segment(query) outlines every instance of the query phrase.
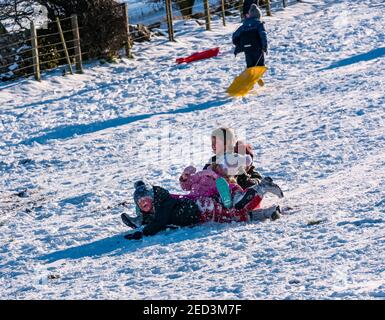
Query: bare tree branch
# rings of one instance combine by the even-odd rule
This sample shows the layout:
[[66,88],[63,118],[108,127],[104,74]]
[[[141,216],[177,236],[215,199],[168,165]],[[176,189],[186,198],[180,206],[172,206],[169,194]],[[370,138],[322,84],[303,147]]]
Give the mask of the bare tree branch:
[[26,22],[30,21],[34,13],[34,4],[37,2],[34,0],[3,0],[0,4],[0,23],[5,24],[10,24],[12,29],[16,26],[23,28]]

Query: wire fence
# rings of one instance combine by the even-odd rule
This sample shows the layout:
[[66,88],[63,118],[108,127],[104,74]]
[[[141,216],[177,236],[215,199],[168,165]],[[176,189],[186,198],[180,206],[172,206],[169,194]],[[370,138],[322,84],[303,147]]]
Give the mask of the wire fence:
[[[21,33],[7,34],[3,35],[2,42],[6,36],[11,40],[19,37],[22,39],[15,41],[9,41],[9,43],[0,47],[0,80],[13,80],[20,77],[28,77],[32,75],[39,81],[41,77],[41,71],[51,70],[63,65],[68,65],[69,72],[73,73],[72,64],[76,64],[76,70],[82,72],[81,57],[80,39],[75,36],[79,34],[79,29],[76,16],[72,16],[48,22],[45,29],[36,29],[33,22],[31,22],[29,31]],[[66,23],[69,19],[71,23]],[[23,37],[21,34],[28,35]]]
[[[0,80],[12,80],[19,77],[28,77],[33,76],[39,81],[41,77],[41,72],[52,70],[65,66],[72,74],[74,64],[77,72],[83,72],[82,61],[88,59],[92,51],[82,52],[81,47],[82,38],[87,35],[82,34],[84,26],[79,27],[77,17],[73,16],[47,22],[44,29],[35,29],[33,22],[29,31],[11,35],[7,34],[0,36],[0,40],[4,40],[4,37],[9,37],[10,43],[0,47]],[[193,6],[181,10],[170,0],[163,0],[166,11],[155,22],[148,26],[151,31],[157,30],[160,36],[168,35],[169,41],[175,41],[174,23],[179,20],[194,19],[208,30],[212,28],[211,19],[215,17],[222,19],[224,27],[226,23],[226,17],[230,15],[240,17],[240,21],[244,18],[242,11],[244,1],[224,0],[202,0]],[[124,43],[121,43],[121,48],[125,48],[127,58],[132,56],[131,52],[133,43],[150,40],[150,35],[139,28],[141,24],[146,27],[146,23],[138,23],[136,27],[129,24],[129,15],[130,9],[128,4],[122,4],[123,14],[112,19],[107,23],[119,22],[123,19],[123,29],[117,31],[123,34]],[[259,3],[260,8],[265,11],[266,15],[272,15],[275,10],[280,10],[290,5],[300,2],[300,0],[266,0]],[[191,13],[186,16],[186,12]],[[62,73],[66,73],[65,68]]]

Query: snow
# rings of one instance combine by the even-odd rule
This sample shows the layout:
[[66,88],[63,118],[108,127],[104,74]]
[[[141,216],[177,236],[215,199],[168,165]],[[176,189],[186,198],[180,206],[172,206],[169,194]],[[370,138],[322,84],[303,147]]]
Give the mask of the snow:
[[[40,5],[36,3],[33,3],[32,6],[33,10],[32,17],[36,27],[44,27],[47,22],[47,11],[45,7]],[[28,31],[30,24],[30,20],[28,19],[22,19],[20,20],[21,26],[19,24],[15,24],[13,20],[11,19],[4,19],[6,20],[1,21],[8,32],[18,32],[23,29],[27,29]],[[17,6],[19,11],[23,11],[26,5],[26,4],[22,4],[19,3],[15,4]],[[5,1],[0,0],[0,3]],[[28,5],[26,6],[31,6],[31,4],[27,4]]]
[[[193,21],[176,22],[176,43],[169,43],[163,37],[155,38],[152,44],[134,45],[135,60],[122,60],[115,64],[88,63],[85,74],[63,77],[60,70],[44,75],[40,84],[31,78],[0,85],[0,299],[329,299],[385,299],[385,192],[383,186],[385,179],[385,146],[384,42],[383,19],[385,8],[383,1],[317,1],[309,0],[264,18],[270,37],[266,88],[255,90],[244,99],[231,99],[225,95],[225,89],[244,68],[244,56],[233,57],[230,39],[239,22],[239,17],[228,18],[227,27],[223,27],[219,18],[213,20],[213,31],[209,32]],[[133,182],[141,177],[179,193],[178,176],[186,165],[202,166],[210,157],[210,131],[220,125],[228,125],[255,148],[257,169],[281,185],[285,193],[283,201],[269,196],[262,203],[266,207],[274,203],[293,208],[278,221],[246,224],[211,224],[185,229],[166,231],[139,241],[125,241],[122,236],[127,232],[119,217],[122,212],[135,212],[132,202]],[[219,57],[178,67],[173,60],[196,51],[218,46],[222,49]]]
[[[129,0],[119,0],[118,2],[128,4],[128,12],[129,20],[130,24],[143,24],[147,25],[159,22],[164,22],[166,19],[166,10],[165,6],[164,1],[159,1],[157,2],[149,0],[145,1]],[[193,9],[193,13],[204,12],[204,6],[202,0],[195,0]],[[210,7],[212,8],[220,6],[220,0],[209,0]],[[173,2],[173,13],[175,17],[181,16],[181,14],[177,7]]]
[[14,63],[7,68],[11,71],[12,71],[18,68],[18,64],[16,63]]

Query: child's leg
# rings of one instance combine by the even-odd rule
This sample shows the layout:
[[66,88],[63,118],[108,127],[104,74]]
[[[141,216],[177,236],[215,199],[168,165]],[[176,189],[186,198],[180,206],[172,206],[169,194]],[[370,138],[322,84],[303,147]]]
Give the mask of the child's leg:
[[239,222],[247,222],[251,219],[250,218],[246,209],[239,210],[232,208],[222,212],[219,223],[220,222],[224,223]]
[[239,210],[233,209],[228,209],[224,207],[218,202],[213,198],[201,197],[195,202],[198,206],[201,213],[201,223],[210,222],[229,223],[234,221],[237,222],[245,222],[249,221],[249,217],[247,209]]
[[238,190],[234,192],[233,199],[233,204],[234,208],[238,210],[245,209],[250,211],[259,208],[261,202],[263,198],[259,195],[257,193],[253,188],[249,188],[242,191]]
[[250,202],[245,205],[244,209],[248,210],[246,211],[251,211],[259,208],[263,198],[258,195],[255,195]]
[[217,190],[219,194],[223,204],[226,208],[230,208],[232,205],[232,199],[230,186],[226,180],[226,179],[223,178],[221,177],[216,180],[216,184]]
[[233,207],[236,202],[237,204],[237,198],[242,197],[244,196],[244,192],[243,190],[238,184],[234,183],[228,183],[226,179],[225,179],[221,177],[216,180],[216,183],[217,189],[221,199],[224,206],[229,209]]
[[200,217],[200,221],[201,223],[212,222],[217,222],[218,216],[220,216],[224,207],[212,198],[206,197],[199,197],[195,202],[197,205],[201,214]]
[[233,206],[237,209],[248,208],[248,210],[253,209],[254,205],[258,206],[261,201],[263,197],[266,193],[271,193],[281,198],[284,196],[282,190],[278,185],[274,183],[272,179],[268,177],[265,177],[257,184],[247,189],[243,197],[238,197],[236,202]]
[[280,218],[280,215],[281,211],[279,206],[273,206],[271,207],[262,209],[258,209],[251,212],[250,213],[250,217],[251,221],[263,221],[267,219],[276,220]]

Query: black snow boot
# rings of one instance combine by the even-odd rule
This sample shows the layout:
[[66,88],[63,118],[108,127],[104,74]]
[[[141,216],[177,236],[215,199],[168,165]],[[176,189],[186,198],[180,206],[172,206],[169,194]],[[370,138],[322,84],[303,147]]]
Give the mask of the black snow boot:
[[138,221],[136,221],[137,219],[131,217],[127,214],[126,213],[122,213],[121,216],[122,222],[127,226],[133,229],[135,229],[139,228]]

